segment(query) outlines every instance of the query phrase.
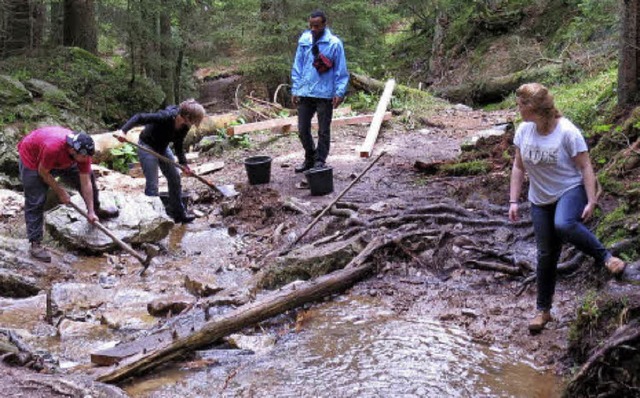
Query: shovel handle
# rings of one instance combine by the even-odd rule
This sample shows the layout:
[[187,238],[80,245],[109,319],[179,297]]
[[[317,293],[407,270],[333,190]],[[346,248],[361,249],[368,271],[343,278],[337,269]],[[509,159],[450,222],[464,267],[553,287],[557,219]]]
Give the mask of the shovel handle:
[[184,166],[167,157],[160,154],[150,149],[130,141],[127,138],[117,134],[113,134],[114,137],[120,140],[121,139],[137,148],[146,152],[157,158],[175,166],[187,174],[194,177],[212,189],[224,195],[224,194],[219,188],[202,177],[196,174],[192,171],[188,171]]
[[[108,236],[123,249],[127,252],[133,256],[144,265],[146,266],[148,265],[146,259],[144,258],[132,248],[127,244],[116,236],[103,225],[98,221],[96,221],[92,224],[94,225],[105,234]],[[69,202],[69,205],[77,211],[86,218],[89,219],[88,214],[81,208],[73,202]]]

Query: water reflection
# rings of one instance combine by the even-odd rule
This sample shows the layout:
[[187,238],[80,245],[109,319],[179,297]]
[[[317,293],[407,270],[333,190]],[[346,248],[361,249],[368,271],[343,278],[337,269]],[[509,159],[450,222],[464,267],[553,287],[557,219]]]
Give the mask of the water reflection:
[[[301,332],[295,335],[288,335],[279,342],[271,353],[263,356],[238,357],[238,362],[222,366],[216,365],[197,371],[170,370],[126,389],[134,397],[228,397],[440,397],[558,397],[559,381],[552,375],[540,372],[524,359],[507,351],[474,343],[463,331],[444,327],[439,323],[410,317],[399,317],[388,311],[380,310],[380,303],[370,300],[350,298],[336,302],[323,304],[305,313]],[[164,382],[161,388],[157,382],[159,377]]]

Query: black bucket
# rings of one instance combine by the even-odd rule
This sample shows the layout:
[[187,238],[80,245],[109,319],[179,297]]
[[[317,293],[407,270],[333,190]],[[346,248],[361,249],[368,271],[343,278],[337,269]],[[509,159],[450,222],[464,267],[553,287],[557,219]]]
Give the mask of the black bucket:
[[[169,196],[168,192],[164,191],[166,192],[159,192],[158,195],[162,202],[164,206],[167,213],[172,213],[173,209],[171,209],[171,207],[169,203]],[[186,212],[187,208],[188,210],[188,206],[190,198],[190,194],[186,192],[185,193],[183,190],[181,200],[182,198],[182,203]]]
[[324,195],[333,192],[333,175],[331,167],[325,167],[321,168],[313,168],[304,172],[311,192],[311,195],[316,196]]
[[245,159],[244,163],[250,185],[264,184],[270,182],[271,161],[272,161],[271,157],[267,156],[254,156]]

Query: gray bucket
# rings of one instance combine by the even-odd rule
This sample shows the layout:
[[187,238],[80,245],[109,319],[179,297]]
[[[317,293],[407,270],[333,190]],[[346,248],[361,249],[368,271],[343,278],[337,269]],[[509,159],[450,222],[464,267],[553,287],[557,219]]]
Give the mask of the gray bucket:
[[250,185],[264,184],[270,182],[270,177],[271,163],[272,159],[268,156],[254,156],[245,159],[244,163]]
[[327,194],[333,192],[333,175],[331,167],[325,167],[321,168],[313,168],[304,172],[305,176],[309,185],[311,195],[315,196],[319,196]]

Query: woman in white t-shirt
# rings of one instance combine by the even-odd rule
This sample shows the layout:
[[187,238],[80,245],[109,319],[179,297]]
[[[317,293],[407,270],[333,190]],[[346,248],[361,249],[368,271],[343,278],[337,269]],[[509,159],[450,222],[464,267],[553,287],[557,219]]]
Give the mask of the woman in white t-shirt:
[[531,214],[537,245],[537,315],[529,322],[529,331],[540,332],[551,319],[550,311],[556,282],[556,270],[563,242],[567,242],[594,258],[597,264],[603,264],[612,274],[620,274],[626,265],[622,260],[612,255],[583,223],[591,217],[596,206],[596,181],[585,141],[579,129],[555,108],[553,97],[547,88],[537,83],[531,83],[520,86],[516,92],[516,99],[523,121],[515,133],[514,142],[516,147],[514,163],[511,174],[509,219],[513,221],[518,220],[518,201],[526,172],[529,176],[528,200],[532,203]]

